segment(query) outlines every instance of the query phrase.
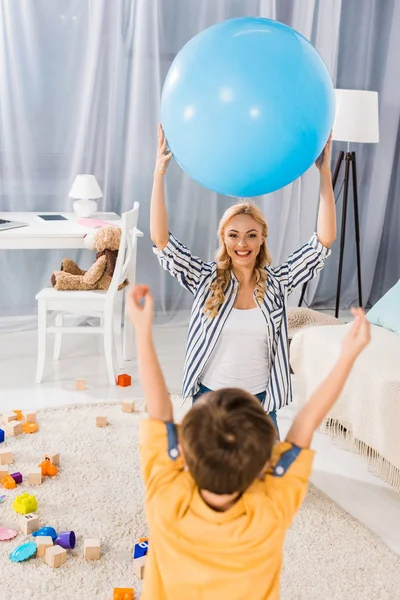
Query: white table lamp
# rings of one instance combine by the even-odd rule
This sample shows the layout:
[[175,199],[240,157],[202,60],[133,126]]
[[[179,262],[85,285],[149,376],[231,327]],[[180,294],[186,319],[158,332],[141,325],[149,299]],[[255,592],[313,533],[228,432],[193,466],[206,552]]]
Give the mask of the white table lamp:
[[76,200],[73,205],[74,211],[79,217],[86,218],[90,217],[97,211],[97,202],[94,200],[104,196],[94,175],[88,174],[78,174],[76,177],[68,196]]
[[333,129],[333,140],[351,143],[379,143],[378,93],[375,91],[336,89],[335,94],[336,111]]

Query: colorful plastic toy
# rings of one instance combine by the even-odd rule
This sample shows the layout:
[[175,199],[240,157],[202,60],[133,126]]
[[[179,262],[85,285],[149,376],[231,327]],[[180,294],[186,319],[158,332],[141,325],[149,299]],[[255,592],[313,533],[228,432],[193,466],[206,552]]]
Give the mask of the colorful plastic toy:
[[10,476],[12,475],[7,475],[1,479],[1,484],[7,489],[13,489],[16,487],[16,483],[14,479]]
[[32,422],[22,423],[22,432],[25,434],[29,434],[37,432],[39,428],[37,423]]
[[32,534],[33,537],[42,536],[49,536],[55,541],[57,537],[57,535],[56,531],[53,527],[45,526],[34,532]]
[[18,531],[14,530],[15,529],[6,528],[2,527],[1,529],[0,527],[0,541],[7,541],[11,539],[12,539],[18,535]]
[[23,477],[21,473],[20,472],[16,472],[12,474],[11,475],[11,476],[17,484],[21,484],[23,479]]
[[20,514],[24,515],[35,512],[38,507],[38,503],[36,497],[25,492],[24,493],[16,497],[13,503],[12,507],[14,511]]
[[114,600],[134,600],[134,589],[132,588],[114,588],[113,599]]
[[23,417],[22,410],[15,410],[14,408],[13,412],[14,412],[16,416],[16,420],[21,421],[23,420]]
[[2,503],[6,497],[7,496],[4,495],[0,496],[0,503]]
[[16,562],[21,562],[26,560],[35,555],[37,550],[37,545],[33,542],[26,542],[14,550],[10,553],[10,557],[11,561]]
[[119,374],[117,378],[117,385],[123,387],[127,387],[131,386],[131,376],[127,374]]
[[55,540],[55,543],[65,549],[72,549],[75,547],[76,541],[76,537],[74,531],[66,531],[68,532],[63,532],[58,535]]
[[5,437],[5,433],[3,429],[0,429],[0,443],[4,442]]
[[146,541],[140,542],[134,546],[134,553],[133,558],[135,559],[140,558],[147,555],[149,544],[148,540]]
[[58,471],[58,468],[54,465],[47,459],[43,460],[38,466],[41,467],[42,472],[42,476],[53,476],[57,475]]

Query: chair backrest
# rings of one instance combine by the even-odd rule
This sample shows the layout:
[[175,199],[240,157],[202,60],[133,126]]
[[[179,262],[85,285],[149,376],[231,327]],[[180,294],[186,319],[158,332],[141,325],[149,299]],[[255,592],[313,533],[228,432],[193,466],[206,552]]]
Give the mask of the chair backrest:
[[107,300],[112,301],[118,290],[119,285],[128,277],[129,266],[134,255],[134,250],[137,243],[137,237],[136,232],[138,220],[139,208],[139,203],[135,202],[132,210],[122,214],[121,223],[122,232],[119,251],[112,280],[107,293]]

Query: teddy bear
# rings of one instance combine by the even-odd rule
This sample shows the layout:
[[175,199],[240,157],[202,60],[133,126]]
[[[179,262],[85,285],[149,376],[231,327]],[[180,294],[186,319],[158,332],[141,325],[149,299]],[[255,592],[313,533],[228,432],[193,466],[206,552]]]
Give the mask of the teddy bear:
[[[51,282],[54,288],[61,291],[72,290],[108,290],[110,285],[115,268],[122,232],[120,228],[111,225],[102,227],[98,230],[94,236],[86,236],[85,241],[85,247],[89,249],[93,249],[97,251],[95,263],[86,271],[81,269],[73,260],[67,258],[63,259],[60,270],[52,273]],[[128,280],[119,285],[119,290],[128,285]]]

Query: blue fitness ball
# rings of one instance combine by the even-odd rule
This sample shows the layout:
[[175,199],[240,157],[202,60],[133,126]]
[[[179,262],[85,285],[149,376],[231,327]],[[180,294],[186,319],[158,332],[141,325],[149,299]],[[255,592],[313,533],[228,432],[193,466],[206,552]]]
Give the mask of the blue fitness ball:
[[161,99],[161,120],[169,146],[175,159],[185,172],[205,187],[222,194],[241,197],[250,197],[268,193],[283,187],[302,175],[320,155],[329,137],[334,117],[334,92],[332,82],[325,64],[310,42],[295,30],[279,22],[263,18],[245,17],[228,20],[208,28],[189,41],[176,56],[166,78]]

